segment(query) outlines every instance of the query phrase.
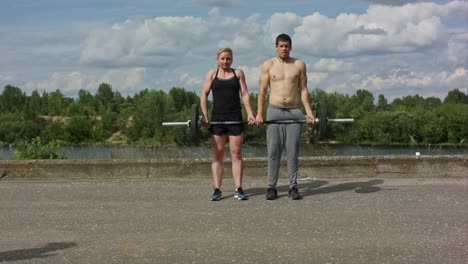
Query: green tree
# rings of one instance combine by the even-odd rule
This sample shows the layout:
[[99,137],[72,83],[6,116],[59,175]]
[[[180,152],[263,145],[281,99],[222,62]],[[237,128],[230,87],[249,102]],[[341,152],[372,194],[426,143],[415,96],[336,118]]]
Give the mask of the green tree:
[[385,112],[379,112],[369,115],[365,116],[357,120],[355,124],[357,128],[355,132],[351,134],[352,140],[360,143],[369,144],[387,144],[391,143],[391,139],[388,133],[383,131],[383,124],[385,120]]
[[319,102],[326,102],[328,97],[328,93],[323,90],[318,88],[311,90],[309,95],[311,100],[312,105],[313,104],[317,104]]
[[395,143],[410,143],[412,138],[416,135],[416,131],[417,127],[415,120],[416,120],[414,116],[406,112],[392,112],[385,115],[382,124],[382,129],[383,133],[387,133],[390,137],[390,142]]
[[118,113],[120,113],[122,106],[124,106],[126,104],[126,100],[125,99],[121,94],[120,92],[116,91],[115,90],[114,97],[114,107],[113,112]]
[[437,115],[435,111],[431,109],[432,110],[424,109],[426,110],[414,112],[418,121],[417,138],[419,139],[419,143],[431,144],[442,143],[446,142],[447,139],[445,135],[446,129],[443,120],[441,116]]
[[95,115],[96,113],[94,106],[94,98],[92,94],[86,90],[80,89],[78,95],[78,105],[79,113],[76,114],[81,114],[87,116]]
[[44,141],[49,142],[55,140],[61,141],[62,142],[66,142],[68,138],[67,137],[66,126],[64,122],[62,121],[52,121],[46,123],[43,130],[41,131],[40,136]]
[[91,136],[91,131],[93,127],[93,123],[90,119],[83,115],[75,116],[70,118],[69,122],[65,125],[65,129],[66,137],[67,141],[76,144],[84,143],[90,140]]
[[358,89],[355,94],[351,96],[350,101],[352,108],[349,114],[354,117],[360,117],[373,112],[375,107],[374,104],[374,98],[372,94],[368,91],[364,89]]
[[446,129],[447,141],[450,143],[459,144],[467,141],[468,137],[468,104],[458,104],[444,103],[440,108],[438,112],[442,119]]
[[[335,92],[328,94],[325,100],[327,111],[327,117],[331,118],[340,117],[351,117],[350,113],[352,109],[351,101],[349,96],[341,94]],[[327,138],[330,140],[338,140],[341,142],[348,142],[350,137],[349,132],[349,125],[329,123],[327,125]],[[312,132],[314,131],[309,129],[311,134],[310,135],[310,141],[312,138]]]
[[379,94],[378,99],[377,106],[377,110],[380,111],[386,111],[388,107],[388,102],[384,95],[383,94]]
[[468,96],[462,92],[458,89],[454,89],[454,90],[449,91],[447,96],[444,100],[444,103],[461,104],[468,104]]
[[424,106],[426,109],[430,109],[434,110],[441,106],[442,103],[440,99],[436,97],[429,97],[424,100]]
[[155,140],[161,142],[165,142],[166,131],[161,127],[165,117],[173,112],[173,103],[171,97],[166,94],[162,91],[148,90],[144,90],[139,93],[135,100],[135,112],[133,118],[133,124],[131,128],[127,129],[126,134],[133,140],[135,140],[143,135],[147,136],[150,135]]
[[41,103],[41,114],[46,115],[48,115],[49,111],[48,107],[49,103],[49,94],[45,91],[43,91],[41,98],[42,98]]
[[411,96],[404,96],[402,99],[398,98],[394,100],[391,105],[394,111],[406,111],[411,112],[414,108],[419,107],[424,107],[425,103],[425,99],[418,95],[413,95],[415,96],[409,95]]
[[66,113],[66,104],[64,96],[61,91],[57,89],[57,90],[51,93],[50,94],[48,100],[48,114],[51,115],[57,116],[58,115],[62,115]]
[[96,122],[92,128],[91,129],[91,134],[90,136],[92,141],[95,142],[102,142],[107,138],[106,134],[104,130],[103,123],[101,122]]
[[107,112],[102,113],[100,122],[99,122],[102,126],[103,133],[103,137],[107,138],[111,136],[114,133],[118,131],[122,127],[119,127],[118,117],[117,114],[109,110],[105,111]]
[[41,123],[27,118],[21,113],[17,112],[13,113],[0,114],[0,142],[13,143],[20,141],[26,141],[31,139],[38,135],[42,131]]
[[23,91],[19,88],[14,86],[8,85],[6,86],[5,86],[3,91],[1,95],[0,96],[0,112],[7,113],[21,112],[23,111],[26,100],[26,94],[22,92]]
[[42,100],[37,90],[34,90],[31,95],[31,96],[26,98],[25,110],[24,111],[26,115],[30,118],[32,118],[36,116],[41,114],[42,104]]
[[199,99],[197,95],[193,92],[187,91],[184,88],[174,87],[168,92],[171,97],[174,105],[175,111],[179,112],[184,111],[188,109],[190,109],[192,104],[199,104]]
[[393,112],[385,111],[383,112],[378,112],[370,114],[357,121],[357,132],[358,142],[376,144],[382,144],[401,143],[406,144],[411,143],[412,138],[416,137],[417,124],[414,116],[406,112]]
[[114,93],[110,84],[105,83],[101,83],[95,96],[96,109],[97,109],[99,113],[105,112],[107,110],[113,110],[115,100],[114,95]]

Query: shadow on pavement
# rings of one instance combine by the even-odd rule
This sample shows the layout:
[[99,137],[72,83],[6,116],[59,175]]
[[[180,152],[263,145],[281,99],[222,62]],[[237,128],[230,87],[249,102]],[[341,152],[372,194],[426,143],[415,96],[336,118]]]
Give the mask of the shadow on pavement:
[[70,242],[61,242],[57,243],[49,243],[43,247],[37,248],[33,248],[14,250],[10,251],[0,252],[0,262],[16,261],[21,260],[31,259],[38,258],[44,258],[57,255],[51,252],[65,249],[76,246],[78,243]]
[[[348,191],[354,191],[357,193],[367,194],[368,193],[373,193],[381,190],[381,188],[375,185],[381,184],[385,181],[381,180],[368,180],[370,181],[358,182],[353,182],[343,183],[325,187],[319,188],[314,187],[307,183],[305,184],[299,184],[298,188],[299,188],[303,196],[308,196],[320,194],[324,194],[337,192]],[[285,187],[288,188],[288,186]]]
[[[381,190],[381,188],[375,185],[381,184],[385,181],[381,180],[372,180],[360,182],[351,182],[336,184],[337,185],[325,186],[330,183],[327,181],[315,181],[307,183],[299,183],[298,186],[300,192],[302,196],[308,196],[338,192],[349,191],[354,191],[362,194],[373,193]],[[250,196],[263,195],[267,194],[266,193],[266,187],[262,188],[252,188],[243,190]],[[283,185],[277,187],[279,197],[286,196],[289,189],[289,185]]]

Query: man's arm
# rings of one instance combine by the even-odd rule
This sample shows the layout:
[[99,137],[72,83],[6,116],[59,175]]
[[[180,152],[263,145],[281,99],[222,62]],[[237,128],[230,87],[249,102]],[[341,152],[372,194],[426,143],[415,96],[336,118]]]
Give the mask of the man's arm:
[[262,64],[259,82],[259,92],[258,96],[257,113],[256,120],[257,124],[263,124],[263,106],[264,104],[267,91],[270,82],[269,71],[270,65],[269,61],[267,61]]
[[307,85],[307,72],[305,62],[304,64],[301,60],[300,65],[300,73],[301,71],[299,83],[301,94],[301,100],[303,105],[306,112],[306,122],[312,124],[314,123],[315,119],[312,112],[310,104],[310,99],[308,90]]

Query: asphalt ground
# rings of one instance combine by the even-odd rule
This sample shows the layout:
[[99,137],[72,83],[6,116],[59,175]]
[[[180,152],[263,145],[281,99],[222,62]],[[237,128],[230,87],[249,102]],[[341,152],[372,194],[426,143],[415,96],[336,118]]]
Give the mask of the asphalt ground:
[[286,181],[280,181],[280,199],[271,202],[265,199],[264,180],[245,178],[244,189],[251,198],[247,201],[240,201],[233,198],[232,180],[225,180],[223,190],[224,199],[214,203],[208,199],[212,192],[211,181],[207,179],[187,180],[129,180],[41,182],[0,182],[0,263],[232,263],[437,263],[466,264],[468,259],[468,179],[349,179],[345,180],[307,179],[301,181],[299,188],[305,199],[294,201],[288,199]]

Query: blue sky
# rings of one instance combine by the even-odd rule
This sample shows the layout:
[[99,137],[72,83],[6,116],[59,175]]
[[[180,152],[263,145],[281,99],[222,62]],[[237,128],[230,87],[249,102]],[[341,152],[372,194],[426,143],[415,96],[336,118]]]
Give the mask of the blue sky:
[[294,0],[285,1],[235,0],[135,0],[131,1],[115,0],[40,0],[0,0],[0,86],[13,85],[30,94],[33,90],[52,91],[59,89],[67,96],[77,96],[79,90],[84,89],[94,93],[102,82],[111,84],[113,88],[125,95],[131,95],[147,88],[167,91],[172,87],[182,87],[199,93],[206,70],[216,67],[215,56],[218,47],[229,46],[234,50],[234,66],[245,70],[249,91],[257,92],[259,69],[261,62],[274,55],[274,39],[278,33],[289,33],[293,40],[292,56],[302,59],[307,64],[309,89],[319,88],[331,92],[354,94],[357,89],[367,89],[375,95],[383,94],[389,99],[417,94],[425,97],[434,96],[442,98],[451,90],[457,88],[468,94],[468,0],[427,1],[407,0],[330,0],[326,1]]

